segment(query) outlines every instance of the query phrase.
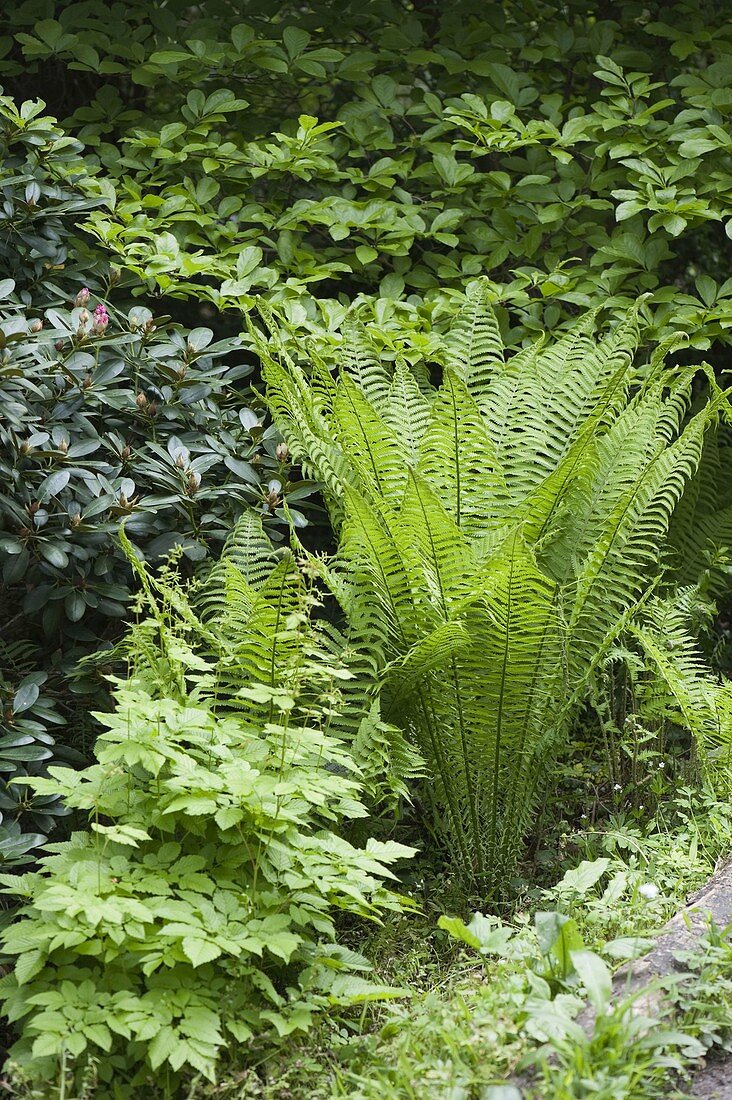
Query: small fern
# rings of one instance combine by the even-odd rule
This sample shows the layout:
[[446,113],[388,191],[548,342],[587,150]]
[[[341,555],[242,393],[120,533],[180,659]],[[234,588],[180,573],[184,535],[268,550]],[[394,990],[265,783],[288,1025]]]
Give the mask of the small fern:
[[732,791],[732,682],[722,682],[710,671],[697,641],[690,613],[695,607],[695,589],[686,589],[668,597],[650,602],[642,618],[633,625],[630,633],[639,646],[649,667],[655,675],[653,683],[655,708],[663,717],[688,729],[693,736],[699,760],[711,785],[718,788],[720,794],[728,796]]

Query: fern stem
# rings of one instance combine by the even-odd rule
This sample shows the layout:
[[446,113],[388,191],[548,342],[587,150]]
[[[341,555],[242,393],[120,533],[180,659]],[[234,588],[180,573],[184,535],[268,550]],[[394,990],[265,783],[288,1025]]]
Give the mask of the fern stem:
[[498,809],[502,727],[506,690],[506,675],[510,645],[510,630],[513,605],[513,592],[514,554],[510,558],[510,565],[508,578],[506,602],[506,626],[500,680],[501,685],[496,723],[493,762],[493,785],[489,842],[492,847],[492,862],[495,866],[497,853],[495,850],[498,825]]
[[425,702],[423,693],[419,690],[417,697],[440,776],[448,807],[453,823],[453,834],[460,850],[460,854],[465,866],[470,866],[470,857],[465,841],[464,831],[462,825],[462,818],[459,812],[451,782],[451,776],[445,760],[439,740],[434,730],[430,715],[434,710],[432,703],[429,708]]
[[473,841],[477,858],[477,869],[478,877],[482,879],[485,869],[483,858],[482,840],[476,804],[476,792],[471,777],[470,758],[467,733],[465,724],[462,701],[462,696],[455,657],[451,661],[453,684],[458,714],[458,722],[466,789],[469,806],[470,817],[473,834]]

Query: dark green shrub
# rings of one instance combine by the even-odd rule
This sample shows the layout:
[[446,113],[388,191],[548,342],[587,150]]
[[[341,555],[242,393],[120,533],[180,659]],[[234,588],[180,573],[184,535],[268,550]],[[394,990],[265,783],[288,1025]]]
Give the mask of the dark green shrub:
[[[85,173],[78,142],[64,134],[31,103],[17,112],[9,100],[0,97],[0,258],[7,276],[0,284],[0,622],[7,643],[0,660],[0,809],[6,825],[21,816],[33,834],[44,833],[60,810],[59,800],[33,801],[6,781],[25,770],[38,771],[51,756],[79,761],[70,747],[53,749],[53,730],[61,727],[80,748],[85,734],[63,678],[80,656],[118,634],[130,593],[130,570],[118,546],[117,531],[123,517],[140,553],[154,560],[180,544],[188,571],[219,549],[238,515],[249,506],[262,513],[273,536],[280,538],[289,521],[306,523],[297,503],[310,495],[310,485],[291,482],[288,453],[256,408],[246,380],[252,368],[238,337],[216,340],[208,327],[187,331],[139,305],[130,310],[100,261],[85,254],[73,240],[75,223],[101,202],[103,187]],[[28,693],[44,684],[44,696],[26,703]],[[8,837],[13,859],[25,843]]]
[[[264,425],[260,414],[247,406],[246,377],[250,372],[237,337],[214,342],[212,330],[200,328],[187,333],[139,306],[124,315],[97,305],[82,291],[77,307],[46,310],[43,328],[19,311],[0,311],[0,330],[7,344],[0,355],[0,546],[5,621],[17,636],[42,638],[47,651],[40,661],[40,674],[49,671],[49,651],[56,654],[53,663],[67,673],[85,652],[118,635],[131,591],[131,572],[117,541],[122,518],[140,554],[155,561],[178,545],[182,547],[184,568],[191,572],[210,555],[216,555],[237,517],[248,507],[259,511],[279,538],[288,522],[307,522],[295,504],[312,492],[309,483],[289,481],[289,457],[273,427]],[[50,755],[49,739],[37,734],[26,749],[14,748],[17,761]],[[11,707],[2,720],[3,737],[16,739],[21,733]],[[22,685],[8,672],[12,694]]]
[[[128,534],[148,557],[160,558],[178,543],[189,561],[200,561],[223,540],[243,508],[254,506],[281,528],[287,525],[283,506],[290,488],[287,455],[273,429],[264,427],[260,414],[247,407],[243,380],[250,372],[237,337],[214,342],[212,330],[200,328],[187,333],[138,306],[125,315],[81,300],[89,295],[82,290],[77,307],[47,311],[41,333],[20,314],[2,321],[8,343],[3,357],[0,474],[5,584],[23,587],[22,611],[40,617],[46,636],[55,639],[62,624],[67,638],[88,639],[89,618],[119,619],[129,596],[129,570],[116,538],[121,518],[126,518]],[[296,522],[305,523],[301,513],[293,509]],[[98,325],[95,315],[110,319]],[[297,499],[309,490],[300,486]]]
[[[2,642],[0,646],[0,808],[0,864],[7,865],[24,862],[27,852],[43,841],[54,826],[56,819],[69,813],[58,796],[35,797],[27,787],[6,781],[39,773],[51,759],[72,764],[83,763],[83,758],[69,746],[55,745],[52,732],[65,725],[66,721],[54,698],[44,693],[49,673],[37,668],[41,661],[37,647],[28,642]],[[21,833],[19,821],[22,817],[22,826],[30,832]]]
[[28,101],[18,108],[9,97],[0,95],[0,260],[3,278],[0,282],[0,299],[36,311],[50,305],[61,304],[82,285],[98,285],[105,266],[98,252],[93,257],[78,239],[71,244],[76,224],[104,202],[104,187],[89,175],[82,159],[83,147],[80,142],[64,133],[53,119],[43,114],[43,103]]

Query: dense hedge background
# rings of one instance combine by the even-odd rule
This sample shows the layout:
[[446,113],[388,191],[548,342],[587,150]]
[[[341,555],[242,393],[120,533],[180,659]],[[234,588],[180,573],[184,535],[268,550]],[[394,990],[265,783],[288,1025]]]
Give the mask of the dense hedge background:
[[88,3],[35,2],[20,4],[6,19],[0,78],[17,97],[41,94],[86,147],[87,187],[108,200],[84,220],[88,232],[148,292],[207,301],[224,310],[247,308],[257,292],[271,295],[299,328],[337,329],[346,304],[363,294],[388,343],[389,317],[397,310],[422,334],[440,300],[439,287],[460,291],[469,278],[488,273],[517,325],[516,336],[555,323],[599,297],[617,312],[640,292],[651,291],[657,332],[692,327],[699,347],[720,336],[729,324],[732,288],[726,279],[731,244],[730,32],[724,3],[638,4],[551,3],[292,3],[116,4],[101,9]]

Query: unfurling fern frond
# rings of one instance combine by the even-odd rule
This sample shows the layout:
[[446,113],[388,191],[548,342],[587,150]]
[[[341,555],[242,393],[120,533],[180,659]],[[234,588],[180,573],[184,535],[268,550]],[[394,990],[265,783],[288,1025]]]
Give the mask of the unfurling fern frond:
[[[665,367],[663,348],[642,371],[634,366],[639,336],[638,309],[599,341],[594,334],[596,314],[587,314],[555,343],[541,340],[506,358],[487,287],[475,288],[445,339],[439,383],[430,387],[407,366],[382,363],[363,330],[349,337],[340,369],[329,384],[309,383],[303,368],[267,351],[262,366],[274,418],[320,483],[339,530],[339,548],[330,576],[345,616],[350,644],[368,654],[380,685],[382,714],[407,732],[425,759],[430,776],[419,802],[433,805],[434,825],[470,883],[488,895],[499,895],[514,868],[557,748],[566,740],[595,675],[616,640],[648,604],[666,566],[669,522],[700,466],[707,436],[729,405],[708,374],[706,395],[689,416],[694,368]],[[689,542],[689,520],[677,519],[678,545]],[[712,745],[709,730],[698,743]]]

